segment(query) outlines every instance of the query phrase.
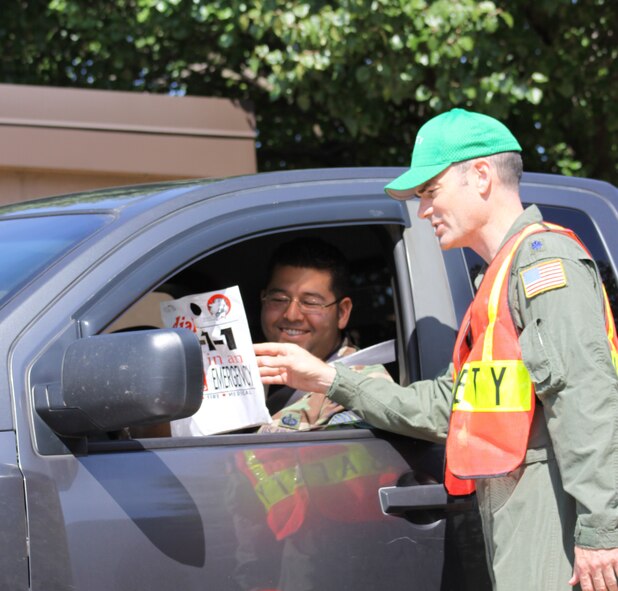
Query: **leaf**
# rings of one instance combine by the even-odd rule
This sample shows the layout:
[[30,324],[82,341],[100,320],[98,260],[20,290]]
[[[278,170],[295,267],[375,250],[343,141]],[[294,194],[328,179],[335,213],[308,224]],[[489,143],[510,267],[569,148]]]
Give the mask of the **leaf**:
[[[281,161],[292,167],[332,165],[329,154],[337,153],[340,165],[375,164],[400,164],[406,157],[416,129],[431,116],[458,104],[502,118],[517,130],[519,142],[526,147],[528,169],[590,174],[618,184],[618,86],[616,81],[618,2],[606,0],[547,0],[506,2],[470,0],[334,0],[327,2],[254,0],[109,0],[100,3],[79,0],[4,1],[0,23],[0,80],[12,83],[74,86],[222,97],[252,101],[260,133],[259,168],[276,169]],[[540,125],[545,153],[537,152],[539,130],[525,120]]]

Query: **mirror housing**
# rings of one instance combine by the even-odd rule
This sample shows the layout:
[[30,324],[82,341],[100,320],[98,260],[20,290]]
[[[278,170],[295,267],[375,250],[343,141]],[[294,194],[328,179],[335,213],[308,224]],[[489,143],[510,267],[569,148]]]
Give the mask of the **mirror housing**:
[[92,336],[75,341],[68,346],[63,356],[61,382],[35,388],[35,407],[38,414],[53,431],[62,436],[77,437],[120,430],[126,427],[164,422],[191,416],[200,408],[203,394],[203,360],[199,339],[188,329],[157,329]]

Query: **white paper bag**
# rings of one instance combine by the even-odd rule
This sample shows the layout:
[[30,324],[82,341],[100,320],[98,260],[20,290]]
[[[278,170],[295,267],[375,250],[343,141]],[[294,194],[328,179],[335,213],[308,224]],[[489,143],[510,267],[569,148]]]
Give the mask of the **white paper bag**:
[[265,396],[253,350],[251,337],[239,288],[235,286],[224,289],[185,297],[161,303],[161,312],[164,325],[173,328],[187,328],[196,333],[201,342],[204,365],[204,388],[202,405],[194,416],[171,422],[172,436],[199,436],[226,432],[270,423],[271,419],[265,404]]

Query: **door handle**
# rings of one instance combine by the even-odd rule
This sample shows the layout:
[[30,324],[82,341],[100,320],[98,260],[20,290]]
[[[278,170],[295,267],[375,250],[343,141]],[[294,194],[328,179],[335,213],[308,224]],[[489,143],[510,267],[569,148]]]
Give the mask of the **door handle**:
[[464,511],[471,510],[474,506],[474,497],[470,495],[463,497],[450,497],[442,484],[428,484],[425,485],[383,487],[379,489],[379,498],[381,507],[384,513],[394,515],[401,514],[412,511],[442,510],[447,511]]

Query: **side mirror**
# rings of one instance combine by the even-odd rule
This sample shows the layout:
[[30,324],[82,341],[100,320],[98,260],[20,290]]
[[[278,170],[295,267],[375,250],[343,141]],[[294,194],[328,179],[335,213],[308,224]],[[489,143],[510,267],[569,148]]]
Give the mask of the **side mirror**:
[[193,333],[185,329],[157,329],[95,336],[74,341],[66,350],[62,364],[61,382],[35,389],[35,410],[50,428],[59,435],[73,437],[120,430],[125,427],[168,421],[190,416],[198,410],[202,402],[203,382],[203,363],[200,343]]

